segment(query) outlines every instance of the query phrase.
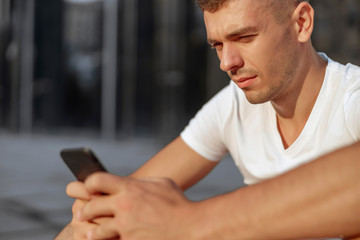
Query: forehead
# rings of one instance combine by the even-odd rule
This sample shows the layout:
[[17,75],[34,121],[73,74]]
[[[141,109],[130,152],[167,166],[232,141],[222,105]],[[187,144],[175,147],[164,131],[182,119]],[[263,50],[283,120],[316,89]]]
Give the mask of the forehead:
[[204,20],[208,36],[225,31],[225,32],[230,31],[235,28],[246,28],[258,26],[262,25],[264,22],[269,21],[269,12],[268,12],[263,0],[230,0],[230,2],[220,9],[214,12],[204,11]]

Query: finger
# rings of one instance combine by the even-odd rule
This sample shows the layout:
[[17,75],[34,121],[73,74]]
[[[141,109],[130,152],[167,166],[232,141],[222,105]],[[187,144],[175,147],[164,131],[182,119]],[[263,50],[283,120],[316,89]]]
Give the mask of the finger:
[[96,218],[91,221],[92,222],[96,224],[98,224],[98,225],[110,220],[112,217],[98,217],[100,218]]
[[82,200],[76,199],[78,200],[75,200],[73,204],[72,209],[73,216],[77,216],[75,215],[84,207],[87,202]]
[[89,231],[87,235],[88,239],[94,240],[105,239],[120,239],[119,232],[118,234],[116,223],[115,225],[115,221],[109,221],[99,225],[95,228],[94,228],[90,231]]
[[78,181],[76,182],[72,182],[67,185],[66,190],[67,195],[73,198],[78,199],[85,200],[89,200],[90,198],[90,196],[85,187],[84,183]]
[[98,172],[91,175],[86,179],[85,184],[86,191],[90,194],[93,195],[101,193],[104,194],[113,194],[118,192],[121,188],[123,184],[123,183],[127,181],[127,178],[125,178],[117,176],[102,172]]
[[107,217],[111,217],[114,215],[111,202],[109,196],[101,196],[103,197],[98,197],[93,199],[89,202],[81,209],[76,213],[78,221],[91,221],[98,218]]
[[75,218],[73,218],[71,222],[71,224],[73,232],[73,238],[70,239],[87,239],[87,236],[88,232],[97,227],[97,224],[91,222],[85,221],[79,221]]
[[78,236],[82,236],[81,238],[79,237],[74,239],[85,239],[88,232],[96,226],[112,219],[111,217],[101,217],[94,219],[90,221],[79,221],[77,218],[77,213],[84,207],[87,202],[88,201],[76,200],[73,205],[72,211],[74,216],[72,220],[72,224],[74,231],[74,233]]

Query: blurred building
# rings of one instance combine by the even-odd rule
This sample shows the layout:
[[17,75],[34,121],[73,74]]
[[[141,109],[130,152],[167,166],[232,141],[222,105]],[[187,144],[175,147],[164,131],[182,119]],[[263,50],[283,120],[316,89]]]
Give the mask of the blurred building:
[[360,1],[356,0],[312,0],[311,2],[315,9],[315,28],[313,36],[313,41],[317,50],[325,52],[332,58],[345,64],[349,62],[360,66]]
[[[211,96],[228,83],[228,77],[217,68],[219,64],[214,52],[207,47],[206,36],[201,13],[192,0],[0,0],[0,128],[14,132],[25,133],[43,132],[48,133],[76,133],[83,132],[107,138],[138,135],[158,135],[167,140],[177,135],[200,106]],[[344,63],[349,62],[360,64],[360,2],[356,0],[314,0],[313,4],[316,10],[316,21],[313,41],[316,48],[327,53],[331,57]]]

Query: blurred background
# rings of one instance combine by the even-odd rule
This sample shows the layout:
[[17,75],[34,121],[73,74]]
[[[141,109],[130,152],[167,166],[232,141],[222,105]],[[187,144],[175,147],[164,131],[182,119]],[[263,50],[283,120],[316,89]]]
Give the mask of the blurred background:
[[[229,82],[228,77],[219,70],[219,64],[215,52],[208,47],[201,12],[192,0],[0,0],[0,239],[51,239],[70,220],[72,200],[67,198],[64,192],[66,184],[74,179],[59,158],[59,151],[64,147],[91,146],[112,172],[122,175],[129,174],[179,134],[189,120],[208,99]],[[313,42],[317,50],[325,52],[333,59],[343,63],[351,62],[360,66],[360,0],[313,0],[316,15]],[[235,189],[242,186],[242,179],[228,155],[221,164],[202,182],[187,192],[191,199],[198,200]]]

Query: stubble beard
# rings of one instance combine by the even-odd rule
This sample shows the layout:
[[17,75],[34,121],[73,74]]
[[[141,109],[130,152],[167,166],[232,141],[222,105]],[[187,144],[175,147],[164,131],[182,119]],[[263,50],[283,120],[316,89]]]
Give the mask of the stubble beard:
[[273,76],[273,79],[266,79],[267,82],[263,83],[261,78],[263,75],[259,73],[260,84],[265,84],[262,89],[258,89],[244,88],[243,91],[248,101],[252,104],[259,104],[264,103],[270,101],[275,101],[283,96],[290,91],[290,86],[294,81],[299,64],[299,62],[296,56],[291,49],[283,49],[280,54],[277,55],[277,58],[270,62],[266,71],[268,76]]

